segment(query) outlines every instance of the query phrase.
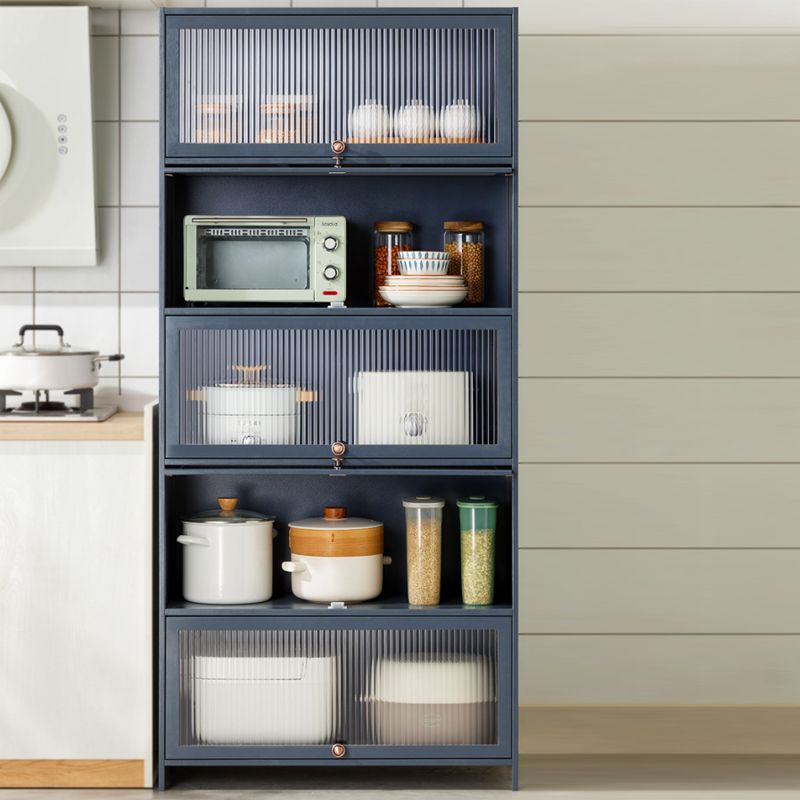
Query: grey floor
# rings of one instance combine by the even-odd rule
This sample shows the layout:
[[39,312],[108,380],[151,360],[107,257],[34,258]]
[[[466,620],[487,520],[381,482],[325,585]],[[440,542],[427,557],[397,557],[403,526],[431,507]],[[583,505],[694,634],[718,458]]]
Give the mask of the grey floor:
[[[513,799],[562,800],[740,800],[800,800],[800,757],[786,756],[561,756],[553,757],[524,757],[521,775],[521,790]],[[336,768],[278,768],[267,770],[218,770],[196,771],[181,780],[165,795],[147,790],[0,790],[0,800],[146,800],[159,797],[165,800],[297,800],[301,798],[335,800],[385,797],[394,800],[416,800],[441,796],[447,800],[509,798],[507,771],[497,769],[407,768]]]

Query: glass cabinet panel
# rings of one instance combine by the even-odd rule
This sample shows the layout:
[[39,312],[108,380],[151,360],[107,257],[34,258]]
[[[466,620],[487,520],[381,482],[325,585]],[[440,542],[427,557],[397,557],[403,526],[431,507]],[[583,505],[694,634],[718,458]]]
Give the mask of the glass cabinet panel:
[[213,13],[167,17],[168,155],[191,155],[217,153],[248,155],[295,152],[330,157],[330,145],[338,139],[347,145],[344,158],[385,154],[410,154],[424,145],[433,156],[445,146],[462,155],[510,155],[510,86],[498,82],[498,75],[509,75],[508,49],[502,46],[510,34],[511,16],[461,13],[457,16],[421,15],[416,26],[409,26],[409,19],[382,14],[303,14],[302,19],[285,13],[242,16]]
[[347,625],[332,628],[312,622],[302,627],[285,620],[267,628],[261,624],[221,620],[212,628],[206,623],[172,623],[169,670],[177,686],[177,703],[168,727],[175,739],[169,742],[176,752],[186,748],[225,749],[264,747],[322,748],[326,754],[334,742],[363,750],[362,755],[378,754],[387,747],[498,748],[507,746],[506,720],[499,719],[499,701],[509,687],[507,621],[475,622],[464,627],[442,620],[418,628],[407,623]]
[[304,325],[291,321],[252,317],[246,320],[168,319],[167,339],[176,369],[167,376],[168,456],[187,455],[203,447],[208,456],[254,457],[277,448],[289,457],[304,455],[330,457],[332,442],[345,442],[351,455],[391,457],[394,451],[449,448],[492,455],[507,451],[510,395],[503,391],[503,376],[511,370],[508,321],[502,318],[437,320],[420,327],[415,317],[379,324],[362,320],[310,320]]

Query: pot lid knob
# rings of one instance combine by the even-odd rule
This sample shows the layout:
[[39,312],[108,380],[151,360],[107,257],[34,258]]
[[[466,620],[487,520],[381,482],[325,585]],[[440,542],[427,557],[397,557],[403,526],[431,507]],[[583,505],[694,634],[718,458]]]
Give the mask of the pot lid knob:
[[217,501],[222,511],[226,512],[230,512],[234,511],[238,503],[238,498],[232,497],[219,497]]
[[343,519],[347,517],[347,511],[345,507],[334,507],[325,507],[323,513],[324,519],[328,520]]

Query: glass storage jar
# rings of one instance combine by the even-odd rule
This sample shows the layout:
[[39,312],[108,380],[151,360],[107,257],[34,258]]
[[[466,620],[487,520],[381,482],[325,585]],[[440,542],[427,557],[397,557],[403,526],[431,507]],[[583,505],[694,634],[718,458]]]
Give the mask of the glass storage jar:
[[479,221],[447,221],[443,223],[444,233],[444,250],[450,254],[449,274],[463,276],[467,289],[466,305],[474,305],[482,303],[484,299],[484,224]]
[[410,605],[437,605],[440,600],[442,532],[442,510],[445,504],[442,498],[424,496],[404,498],[403,503],[406,515],[408,595]]
[[374,223],[374,238],[375,242],[374,259],[374,303],[378,306],[386,306],[390,305],[380,295],[380,287],[384,285],[388,276],[398,274],[395,252],[413,250],[413,223],[406,221],[379,221]]
[[482,496],[473,496],[457,500],[460,520],[460,533],[462,596],[463,603],[467,605],[491,605],[493,601],[494,583],[495,542],[497,503]]

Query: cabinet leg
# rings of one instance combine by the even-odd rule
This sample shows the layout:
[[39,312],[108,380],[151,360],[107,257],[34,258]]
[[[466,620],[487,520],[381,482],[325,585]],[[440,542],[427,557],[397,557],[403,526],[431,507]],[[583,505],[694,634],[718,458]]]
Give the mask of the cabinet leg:
[[519,791],[519,759],[518,757],[514,759],[511,770],[511,787],[512,791]]
[[167,777],[167,768],[163,764],[159,764],[158,771],[158,782],[157,787],[159,792],[163,792],[168,788]]

